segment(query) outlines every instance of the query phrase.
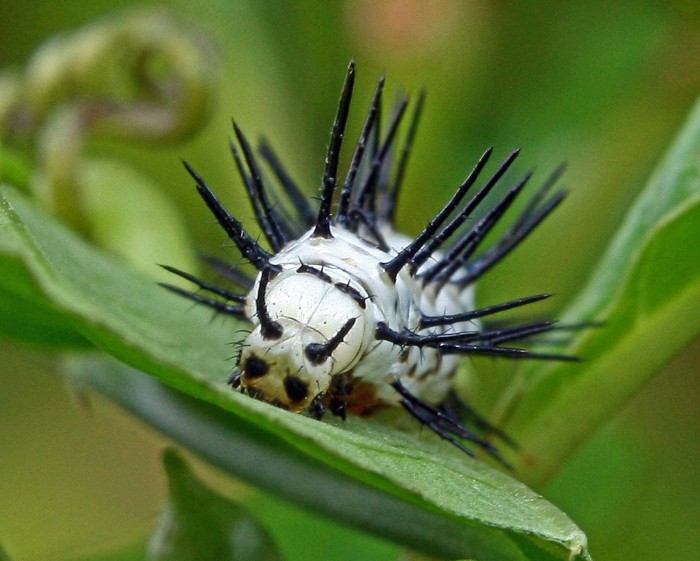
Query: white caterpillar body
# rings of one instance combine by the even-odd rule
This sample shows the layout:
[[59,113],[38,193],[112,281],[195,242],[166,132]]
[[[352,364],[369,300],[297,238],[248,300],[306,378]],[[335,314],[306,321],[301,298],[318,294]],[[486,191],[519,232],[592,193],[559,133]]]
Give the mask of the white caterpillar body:
[[[438,293],[423,289],[415,277],[402,270],[393,282],[379,264],[388,261],[410,242],[410,238],[387,229],[381,232],[393,250],[387,253],[342,227],[332,228],[332,239],[316,238],[311,230],[269,260],[282,269],[268,284],[265,296],[269,314],[284,327],[282,337],[272,341],[264,337],[256,313],[255,299],[259,289],[259,278],[247,299],[246,312],[253,322],[253,331],[244,342],[240,364],[241,386],[259,393],[260,398],[297,411],[306,410],[317,396],[327,391],[333,377],[349,373],[355,382],[365,383],[365,404],[354,404],[356,410],[370,411],[381,404],[398,404],[400,397],[389,383],[398,378],[413,395],[430,403],[440,403],[448,395],[458,360],[455,356],[442,357],[437,349],[400,346],[375,337],[376,327],[381,321],[397,332],[419,330],[421,316],[459,313],[474,308],[471,288],[457,292],[448,288]],[[349,317],[356,320],[333,353],[320,364],[314,364],[304,353],[309,343],[324,344],[342,329]],[[284,381],[291,376],[310,389],[301,400],[292,400],[285,390]],[[248,376],[246,367],[251,358],[265,362],[270,369],[263,377]],[[327,278],[303,270],[302,264],[322,272]],[[373,399],[368,399],[366,389],[375,388]],[[450,328],[463,330],[463,324],[457,323]],[[442,327],[431,331],[443,332],[448,328]]]
[[[166,288],[218,311],[252,323],[252,330],[244,341],[230,385],[254,397],[295,412],[305,412],[319,419],[328,411],[343,418],[348,414],[369,414],[377,408],[400,405],[418,421],[469,454],[466,439],[501,460],[494,446],[484,439],[484,432],[507,438],[457,399],[451,389],[459,356],[475,354],[521,358],[570,360],[575,357],[540,353],[520,347],[519,343],[556,328],[550,320],[488,329],[488,317],[547,298],[540,294],[478,309],[474,305],[473,284],[519,245],[563,199],[563,192],[548,194],[562,169],[555,171],[495,243],[483,250],[483,240],[501,220],[529,179],[529,174],[510,187],[496,204],[484,210],[483,200],[502,179],[519,152],[514,150],[488,179],[479,178],[492,152],[487,150],[443,209],[432,219],[414,240],[393,230],[394,211],[423,101],[420,97],[402,147],[397,145],[396,134],[407,103],[401,101],[384,136],[377,121],[384,79],[379,82],[344,181],[338,186],[337,171],[356,71],[350,63],[331,135],[318,210],[314,209],[293,182],[270,147],[264,142],[257,151],[276,178],[289,204],[274,204],[262,179],[261,162],[238,127],[234,125],[238,146],[232,142],[233,154],[257,220],[272,251],[265,250],[221,204],[200,175],[186,163],[202,198],[244,258],[259,271],[253,280],[237,266],[207,257],[206,262],[231,282],[235,289],[220,287],[173,268],[165,268],[197,285],[212,297],[166,284]],[[459,412],[469,412],[471,424],[462,423]],[[476,194],[464,199],[474,187]]]

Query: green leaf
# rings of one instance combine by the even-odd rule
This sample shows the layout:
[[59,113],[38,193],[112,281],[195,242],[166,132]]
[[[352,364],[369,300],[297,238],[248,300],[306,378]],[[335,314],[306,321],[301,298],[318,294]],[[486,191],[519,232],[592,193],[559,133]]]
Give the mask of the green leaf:
[[88,343],[77,331],[74,323],[66,316],[65,311],[58,309],[37,285],[35,279],[28,271],[23,256],[25,245],[7,214],[3,212],[0,216],[0,282],[2,289],[0,293],[0,333],[15,339],[52,346],[69,347],[88,347]]
[[267,531],[246,509],[219,495],[202,484],[191,471],[183,459],[171,448],[164,453],[164,463],[169,483],[169,497],[149,547],[149,558],[155,561],[277,561],[282,559]]
[[528,365],[519,384],[512,388],[508,398],[520,400],[508,430],[527,452],[516,459],[518,470],[530,484],[541,485],[579,444],[621,408],[636,391],[683,347],[700,333],[700,140],[700,105],[698,101],[683,129],[627,216],[584,290],[565,314],[565,322],[603,320],[602,328],[583,330],[573,341],[571,351],[586,360],[578,365],[561,364],[537,370],[535,365]]
[[[448,558],[464,557],[464,551],[470,551],[475,559],[538,560],[522,554],[509,533],[479,528],[434,512],[423,505],[391,497],[379,489],[368,486],[301,452],[284,440],[244,420],[233,417],[227,412],[164,386],[156,380],[116,362],[82,355],[71,359],[68,369],[77,380],[100,391],[147,422],[217,466],[266,489],[277,496],[283,496],[295,502],[412,547]],[[384,426],[378,436],[383,442],[390,441],[390,429]],[[413,446],[414,442],[405,436],[406,446]]]
[[285,560],[290,561],[306,561],[310,559],[327,559],[331,561],[355,561],[359,559],[370,559],[374,561],[396,561],[401,550],[396,544],[331,520],[327,517],[318,514],[262,492],[254,492],[246,501],[246,505],[265,524],[276,539]]
[[[0,209],[15,250],[14,257],[24,265],[35,286],[56,309],[61,309],[85,337],[109,351],[121,360],[151,374],[176,389],[235,414],[226,418],[226,428],[246,434],[245,446],[255,445],[254,449],[239,448],[233,457],[221,458],[235,443],[223,438],[199,453],[227,461],[231,471],[268,489],[339,519],[434,555],[455,558],[522,560],[532,558],[514,540],[522,538],[560,559],[588,559],[585,535],[561,512],[520,483],[481,462],[470,459],[448,445],[426,435],[418,437],[396,427],[355,418],[337,426],[290,413],[231,391],[225,382],[230,365],[223,358],[231,354],[225,342],[233,337],[235,325],[211,324],[209,314],[170,295],[132,271],[94,250],[32,207],[17,193],[6,189]],[[196,441],[208,424],[190,425],[191,438]],[[172,414],[165,424],[178,422]],[[156,400],[149,400],[148,405],[156,408]]]

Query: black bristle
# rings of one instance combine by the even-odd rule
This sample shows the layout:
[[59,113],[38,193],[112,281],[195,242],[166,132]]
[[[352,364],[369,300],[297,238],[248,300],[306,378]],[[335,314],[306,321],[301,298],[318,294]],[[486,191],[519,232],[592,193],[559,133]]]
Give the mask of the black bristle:
[[549,298],[551,294],[539,294],[532,296],[523,298],[495,305],[466,312],[455,314],[439,316],[423,316],[421,320],[421,329],[469,321],[533,303]]
[[168,265],[159,265],[164,269],[196,285],[202,289],[222,297],[229,301],[235,302],[241,304],[245,303],[246,297],[243,295],[236,294],[210,283],[203,281],[195,276]]
[[505,214],[529,180],[532,174],[528,174],[495,205],[464,235],[458,241],[447,253],[444,258],[440,260],[421,275],[424,283],[434,282],[441,285],[450,280],[453,274],[465,264],[486,236]]
[[361,163],[364,155],[369,138],[371,132],[375,126],[382,93],[385,80],[383,76],[378,81],[372,101],[349,167],[342,189],[337,212],[336,221],[340,224],[346,224],[356,178]]
[[[387,200],[391,187],[392,178],[394,175],[394,167],[398,151],[399,135],[398,129],[392,141],[389,145],[387,156],[384,158],[377,174],[375,200],[367,207],[372,209],[378,220],[384,221],[381,217],[381,209],[387,206]],[[403,112],[400,117],[402,123],[406,115],[410,99],[409,95],[403,94],[399,94],[394,105],[394,112],[392,116],[392,120],[396,118],[399,112]],[[401,107],[405,99],[405,109]]]
[[377,213],[379,219],[384,221],[390,224],[394,224],[395,213],[404,179],[417,131],[418,125],[424,109],[426,94],[425,90],[421,90],[418,97],[411,119],[410,126],[403,144],[399,161],[396,167],[393,184],[379,208]]
[[505,467],[511,469],[510,465],[501,457],[495,446],[467,428],[464,424],[454,419],[439,409],[421,400],[409,392],[398,379],[390,384],[402,398],[401,404],[407,412],[423,425],[428,427],[441,438],[449,442],[470,456],[474,455],[472,451],[461,442],[458,438],[466,440],[477,446]]
[[249,143],[240,129],[234,121],[233,126],[235,134],[244,156],[249,172],[245,172],[240,156],[233,141],[230,142],[230,147],[243,181],[246,186],[250,201],[259,225],[272,249],[277,253],[288,241],[280,225],[282,219],[273,209],[267,197],[266,191],[262,181],[260,170]]
[[352,328],[355,323],[357,318],[350,318],[332,338],[323,343],[311,343],[306,346],[305,351],[305,355],[312,364],[320,364],[324,362],[330,357],[332,353],[343,341],[345,337]]
[[357,195],[355,206],[375,215],[376,211],[375,205],[376,199],[376,195],[382,167],[386,165],[392,147],[400,124],[408,103],[408,99],[404,99],[399,102],[398,106],[390,123],[387,135],[374,156],[366,177]]
[[540,322],[518,325],[507,328],[482,332],[472,340],[481,341],[489,345],[497,345],[505,342],[520,341],[527,338],[544,333],[553,331],[557,329],[554,321],[549,320]]
[[377,225],[373,219],[365,210],[358,208],[353,208],[348,217],[355,223],[364,226],[373,239],[379,249],[388,253],[390,248],[377,226]]
[[504,329],[489,331],[469,331],[423,334],[407,330],[400,332],[393,330],[384,322],[378,322],[375,337],[378,339],[385,340],[397,345],[406,345],[420,348],[424,347],[437,348],[443,344],[454,344],[471,343],[481,341],[491,348],[501,342],[513,341],[556,329],[552,321],[518,325]]
[[489,436],[494,436],[498,438],[514,450],[519,450],[519,445],[498,427],[493,424],[486,418],[480,414],[461,398],[452,390],[446,399],[439,405],[438,409],[462,425],[466,419],[468,424],[475,427],[479,432]]
[[267,266],[261,272],[258,288],[255,300],[257,317],[260,323],[262,338],[269,339],[279,339],[284,331],[281,324],[271,318],[268,312],[265,302],[265,294],[267,286],[273,272],[272,266]]
[[541,202],[545,199],[548,194],[561,177],[566,169],[566,164],[562,163],[555,168],[545,180],[539,190],[533,195],[528,203],[521,213],[517,220],[511,226],[511,230],[517,230],[523,227],[532,216]]
[[564,200],[566,192],[560,191],[554,195],[545,203],[541,209],[531,213],[531,217],[518,228],[512,228],[491,248],[484,254],[466,265],[467,273],[464,277],[452,281],[461,286],[467,286],[479,278],[487,271],[499,262],[526,239],[526,237]]
[[314,231],[314,237],[328,238],[332,237],[330,228],[331,208],[334,193],[337,181],[337,172],[341,149],[351,101],[355,76],[355,63],[351,61],[348,68],[335,120],[332,129],[323,178],[321,201]]
[[[442,230],[418,253],[414,259],[416,266],[420,266],[432,256],[433,252],[437,249],[465,223],[472,213],[497,184],[500,179],[510,167],[519,154],[519,148],[512,151],[487,182],[454,218],[450,222],[446,227]],[[490,157],[493,149],[489,148],[484,153],[479,160],[474,168],[465,181],[471,185],[476,179]]]
[[203,254],[198,257],[216,272],[234,284],[244,289],[249,290],[253,287],[254,280],[234,266],[213,256]]
[[191,292],[170,284],[164,283],[159,283],[159,285],[176,294],[199,304],[202,304],[213,309],[218,312],[236,317],[240,319],[246,319],[244,306],[233,306],[224,302],[210,298],[205,297],[199,294]]
[[271,216],[276,222],[286,240],[291,241],[298,238],[308,230],[306,224],[302,223],[298,216],[292,215],[285,205],[280,202],[278,194],[273,191],[268,192],[271,204]]
[[491,152],[487,150],[473,171],[462,184],[450,200],[443,208],[427,225],[415,240],[401,250],[391,261],[381,264],[384,269],[392,280],[395,280],[398,273],[403,267],[413,262],[414,258],[418,253],[438,231],[442,225],[453,211],[457,208],[461,201],[473,184]]
[[569,362],[579,362],[581,358],[574,356],[561,354],[541,353],[530,351],[526,349],[519,348],[484,345],[460,344],[441,344],[438,348],[442,354],[478,355],[482,355],[515,359],[526,359]]
[[378,154],[381,145],[383,110],[383,98],[379,97],[377,104],[377,114],[375,119],[375,123],[369,143],[370,153],[370,162],[375,160]]
[[184,166],[196,182],[198,192],[230,239],[234,242],[243,256],[247,259],[260,271],[268,266],[270,255],[258,245],[258,243],[244,230],[242,226],[222,205],[202,178],[187,162],[183,161]]
[[553,321],[517,325],[507,329],[494,331],[474,331],[422,334],[406,330],[401,332],[393,330],[384,322],[378,322],[375,337],[380,340],[385,340],[397,345],[406,346],[435,348],[446,354],[488,354],[496,356],[508,356],[514,358],[534,358],[554,360],[575,361],[580,359],[571,356],[535,353],[525,349],[506,347],[502,347],[498,343],[520,340],[538,334],[556,330],[557,326],[553,325]]
[[309,228],[315,224],[316,220],[316,213],[310,205],[306,196],[287,172],[276,154],[266,139],[262,139],[259,144],[259,152],[262,157],[268,164],[279,181],[285,193],[291,202],[304,225]]
[[380,321],[377,325],[375,336],[378,339],[388,341],[396,345],[435,348],[441,343],[456,342],[461,342],[471,340],[479,336],[480,331],[421,334],[406,330],[401,332],[396,331],[388,327],[386,323]]

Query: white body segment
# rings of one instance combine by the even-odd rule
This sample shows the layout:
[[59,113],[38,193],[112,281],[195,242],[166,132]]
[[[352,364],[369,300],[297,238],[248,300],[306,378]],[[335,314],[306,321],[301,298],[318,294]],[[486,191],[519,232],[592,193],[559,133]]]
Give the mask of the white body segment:
[[[452,314],[474,309],[472,289],[452,290],[448,284],[436,296],[430,285],[427,289],[406,270],[401,270],[394,283],[381,266],[412,240],[387,228],[381,232],[391,249],[388,253],[339,226],[333,226],[331,238],[314,237],[312,230],[284,247],[269,262],[282,268],[268,283],[263,296],[268,316],[282,327],[282,334],[277,340],[263,337],[256,304],[260,283],[260,274],[247,298],[246,313],[255,327],[244,343],[239,365],[242,386],[261,399],[297,411],[306,410],[316,397],[328,390],[333,378],[345,374],[355,382],[363,382],[375,391],[367,408],[398,404],[400,397],[389,384],[397,378],[415,397],[435,405],[446,398],[459,359],[455,356],[442,356],[439,350],[431,348],[403,347],[375,337],[379,321],[398,332],[419,330],[421,316]],[[326,361],[316,365],[304,355],[308,344],[324,344],[336,335],[352,317],[356,320]],[[302,399],[291,399],[284,384],[287,377],[294,377],[309,389]],[[448,328],[438,327],[420,333],[441,333],[447,330],[466,330],[478,328],[478,323],[456,323]],[[256,371],[250,376],[248,364],[258,367],[262,360],[268,368],[262,376]],[[299,271],[302,265],[316,269],[316,274]]]

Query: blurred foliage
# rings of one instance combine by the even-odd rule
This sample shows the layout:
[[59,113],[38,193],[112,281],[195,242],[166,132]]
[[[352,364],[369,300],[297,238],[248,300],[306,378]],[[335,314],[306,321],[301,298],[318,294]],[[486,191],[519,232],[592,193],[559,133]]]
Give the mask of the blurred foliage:
[[173,449],[167,449],[164,455],[164,463],[169,482],[169,497],[149,546],[149,557],[155,561],[200,561],[204,559],[215,559],[223,561],[278,561],[282,559],[270,535],[246,509],[215,493],[199,482],[186,463]]
[[[159,143],[183,139],[201,127],[212,105],[217,75],[216,58],[208,41],[165,11],[154,9],[132,9],[98,21],[71,33],[50,38],[32,56],[22,71],[5,70],[0,79],[0,140],[12,149],[3,161],[7,164],[6,180],[20,179],[19,186],[27,188],[42,206],[96,243],[121,255],[134,266],[151,273],[154,261],[165,256],[193,265],[181,218],[169,200],[154,185],[124,162],[96,160],[85,153],[85,145],[93,137],[120,141]],[[28,163],[15,151],[22,149],[35,160],[24,174],[16,171]],[[149,217],[159,216],[157,232]]]
[[[115,140],[104,130],[80,137],[76,155],[122,167],[109,173],[116,186],[130,185],[132,209],[151,193],[162,202],[157,220],[140,217],[132,225],[140,239],[183,248],[170,258],[164,248],[138,257],[141,264],[166,261],[186,268],[194,247],[223,255],[220,237],[212,236],[211,222],[176,160],[183,155],[201,168],[233,207],[242,195],[225,146],[231,115],[253,136],[264,131],[311,194],[318,186],[332,110],[345,64],[353,54],[358,60],[360,107],[378,73],[386,71],[391,86],[414,92],[425,85],[429,96],[399,215],[403,228],[414,232],[454,188],[484,146],[492,144],[503,154],[515,145],[523,146],[522,167],[537,162],[540,174],[566,159],[570,165],[565,181],[572,192],[567,202],[527,244],[487,278],[478,295],[483,302],[546,290],[557,294],[551,305],[561,309],[581,287],[659,157],[682,122],[700,88],[700,11],[694,2],[625,1],[598,7],[586,2],[480,2],[387,0],[381,3],[361,0],[335,3],[295,2],[167,3],[186,27],[214,37],[223,72],[217,84],[214,67],[197,80],[210,85],[217,99],[205,128],[180,144],[152,145]],[[5,345],[0,383],[0,497],[0,539],[14,559],[66,559],[86,548],[142,541],[152,528],[165,488],[157,461],[159,439],[99,401],[91,417],[74,407],[55,378],[52,357]],[[596,559],[689,559],[700,546],[700,528],[694,522],[700,469],[696,373],[700,349],[696,344],[674,362],[614,423],[596,437],[544,492],[587,530]],[[127,3],[84,1],[35,5],[6,0],[0,4],[0,61],[20,76],[38,45],[50,37],[82,26]],[[43,183],[31,170],[64,164],[46,149],[74,139],[54,136],[48,126],[42,144],[3,141],[0,150],[4,179],[29,190]],[[86,235],[126,256],[134,255],[130,243],[99,234],[99,227],[77,224]],[[41,125],[70,121],[70,111],[42,116]],[[13,80],[0,79],[0,92],[13,89]],[[13,310],[3,305],[3,323],[11,323]],[[171,234],[164,235],[162,221],[172,220]],[[505,368],[493,378],[500,382],[510,372]],[[358,545],[368,538],[357,533]]]

